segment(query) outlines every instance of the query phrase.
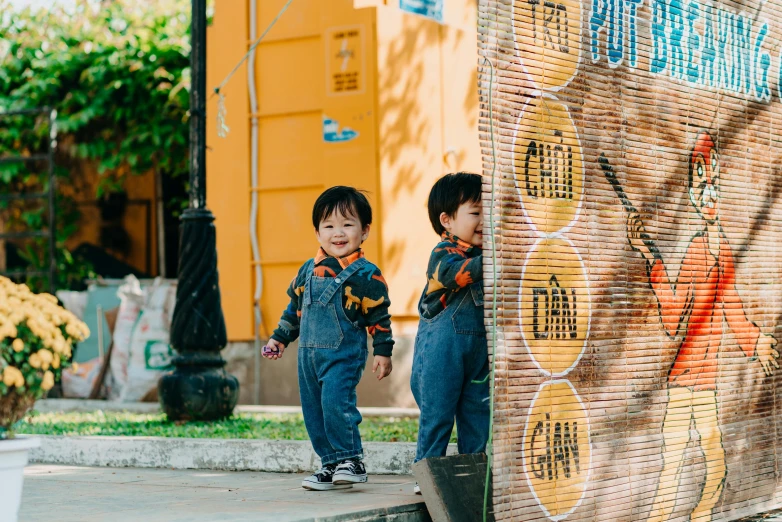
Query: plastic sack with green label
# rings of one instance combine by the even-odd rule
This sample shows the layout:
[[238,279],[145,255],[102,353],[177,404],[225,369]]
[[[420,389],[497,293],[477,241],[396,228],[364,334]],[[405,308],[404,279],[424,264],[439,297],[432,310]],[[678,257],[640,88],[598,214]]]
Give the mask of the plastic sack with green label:
[[176,282],[157,278],[151,286],[144,288],[144,301],[130,335],[129,354],[127,370],[127,381],[121,393],[120,400],[129,402],[140,401],[157,387],[157,383],[161,375],[172,368],[172,361],[174,353],[169,344],[170,328],[176,293]]

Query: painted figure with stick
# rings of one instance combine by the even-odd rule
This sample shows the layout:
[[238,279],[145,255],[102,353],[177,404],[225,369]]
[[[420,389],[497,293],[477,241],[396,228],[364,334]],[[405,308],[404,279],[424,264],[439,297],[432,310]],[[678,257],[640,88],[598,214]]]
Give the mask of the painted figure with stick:
[[699,229],[690,240],[677,277],[670,277],[661,253],[646,231],[639,212],[628,199],[607,159],[602,154],[599,160],[605,175],[619,197],[628,215],[627,226],[629,244],[644,258],[651,288],[658,302],[658,309],[666,334],[681,341],[667,380],[668,402],[663,423],[663,467],[653,505],[648,520],[654,522],[667,522],[674,511],[685,450],[691,439],[690,427],[693,423],[705,463],[706,477],[698,503],[689,516],[691,521],[712,521],[712,510],[719,500],[727,473],[717,401],[718,359],[726,323],[744,354],[758,361],[766,375],[771,375],[777,367],[776,338],[761,332],[760,328],[746,317],[742,300],[736,288],[734,259],[719,220],[720,198],[720,172],[718,152],[710,133],[704,131],[699,133],[689,158],[689,199],[702,220]]

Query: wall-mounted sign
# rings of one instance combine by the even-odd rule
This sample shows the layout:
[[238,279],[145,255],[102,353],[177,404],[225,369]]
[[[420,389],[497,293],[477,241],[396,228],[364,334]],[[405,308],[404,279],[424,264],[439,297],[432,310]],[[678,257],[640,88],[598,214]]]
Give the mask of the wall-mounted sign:
[[404,11],[424,16],[430,18],[439,22],[443,22],[443,5],[445,0],[400,0],[400,8]]
[[348,127],[342,127],[341,129],[338,121],[323,114],[323,138],[325,142],[343,142],[350,141],[358,137],[359,133],[356,131]]
[[356,94],[364,92],[365,73],[364,42],[364,35],[362,25],[330,28],[325,33],[327,89],[328,95],[335,95]]

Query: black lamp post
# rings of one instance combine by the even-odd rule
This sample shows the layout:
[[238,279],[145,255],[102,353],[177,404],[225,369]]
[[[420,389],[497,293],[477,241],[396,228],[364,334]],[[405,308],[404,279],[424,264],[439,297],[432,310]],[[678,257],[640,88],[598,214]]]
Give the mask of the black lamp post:
[[182,216],[179,256],[177,300],[171,328],[171,342],[178,355],[174,360],[175,369],[160,378],[158,385],[160,403],[169,420],[215,420],[230,416],[238,400],[239,386],[237,379],[224,370],[225,362],[220,353],[227,343],[226,330],[221,304],[217,267],[216,238],[213,214],[206,207],[206,188],[205,167],[206,137],[206,0],[192,0],[191,48],[190,143],[190,198],[189,207]]

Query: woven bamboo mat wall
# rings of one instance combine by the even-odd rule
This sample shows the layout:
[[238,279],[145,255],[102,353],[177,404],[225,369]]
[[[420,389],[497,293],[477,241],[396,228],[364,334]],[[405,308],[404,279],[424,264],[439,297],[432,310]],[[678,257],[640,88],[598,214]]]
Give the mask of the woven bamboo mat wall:
[[495,219],[496,268],[486,250],[487,297],[497,299],[493,502],[498,520],[575,520],[604,521],[729,520],[782,505],[782,486],[779,475],[782,446],[782,380],[775,364],[776,339],[782,339],[782,185],[779,150],[782,109],[779,86],[782,33],[782,0],[746,3],[667,0],[479,0],[479,48],[494,70],[480,58],[481,128],[486,197],[488,202],[494,161],[490,129],[496,140],[495,207],[485,206]]

